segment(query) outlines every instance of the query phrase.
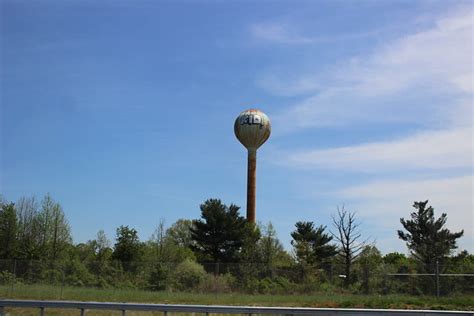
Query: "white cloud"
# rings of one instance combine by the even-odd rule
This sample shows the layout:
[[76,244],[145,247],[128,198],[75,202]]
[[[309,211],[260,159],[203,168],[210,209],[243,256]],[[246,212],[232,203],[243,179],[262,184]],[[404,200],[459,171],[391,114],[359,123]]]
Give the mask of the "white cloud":
[[[394,248],[401,244],[396,235],[396,230],[401,228],[399,217],[409,217],[413,201],[429,199],[439,217],[445,211],[448,215],[447,227],[454,231],[465,229],[465,235],[460,241],[460,247],[474,252],[473,191],[473,79],[474,75],[473,48],[473,8],[469,7],[450,12],[436,19],[430,28],[415,32],[385,43],[375,48],[370,56],[356,56],[323,71],[308,73],[294,72],[284,76],[268,73],[259,79],[259,84],[275,95],[303,96],[301,101],[278,113],[272,113],[273,135],[277,136],[284,131],[297,131],[302,128],[342,127],[341,131],[348,131],[347,126],[354,124],[409,123],[420,128],[416,133],[375,142],[370,140],[357,144],[340,147],[298,150],[290,149],[272,154],[272,161],[293,168],[313,169],[317,171],[329,169],[340,174],[354,172],[377,175],[379,181],[344,187],[335,182],[325,193],[334,196],[337,203],[344,201],[351,210],[356,210],[364,222],[378,232],[368,232],[369,235],[382,237],[384,245]],[[267,40],[282,43],[291,33],[276,29],[272,37],[267,34]],[[433,179],[434,173],[451,176]],[[302,42],[308,43],[310,38],[301,35]],[[431,179],[426,179],[426,174],[431,174]],[[380,130],[379,139],[385,132]]]
[[252,36],[258,39],[272,42],[290,44],[306,44],[311,43],[315,41],[315,39],[299,35],[296,31],[287,25],[279,23],[259,23],[251,26],[250,29]]
[[398,219],[402,217],[407,218],[414,209],[410,207],[414,201],[421,201],[429,199],[429,204],[435,208],[435,216],[439,217],[442,213],[447,213],[448,217],[447,226],[452,231],[464,230],[464,236],[460,240],[460,248],[465,248],[472,252],[474,248],[474,228],[473,175],[440,179],[418,180],[397,180],[379,181],[360,185],[343,189],[335,194],[344,198],[346,202],[364,218],[364,222],[378,226],[380,230],[393,231],[393,245],[396,241],[395,231],[402,228]]
[[389,93],[401,90],[416,83],[420,80],[425,80],[429,83],[434,82],[439,89],[438,83],[444,83],[450,85],[454,88],[466,92],[472,92],[473,68],[473,51],[472,47],[473,35],[473,10],[468,10],[463,12],[457,12],[451,16],[438,19],[435,27],[428,30],[406,36],[383,46],[367,61],[353,66],[352,72],[345,71],[340,74],[341,78],[357,81],[357,88],[363,93],[368,95]]
[[[474,75],[473,50],[473,12],[470,8],[461,12],[457,11],[448,16],[438,19],[432,28],[402,37],[384,44],[375,49],[372,55],[367,57],[354,57],[331,68],[323,73],[309,73],[279,78],[275,75],[267,74],[258,81],[260,85],[277,95],[294,95],[311,92],[313,95],[274,115],[275,122],[288,130],[295,130],[299,128],[318,127],[332,125],[345,125],[356,122],[392,120],[412,120],[415,115],[424,115],[425,120],[438,119],[453,111],[452,107],[459,107],[458,103],[449,104],[432,101],[435,96],[451,95],[459,98],[468,97],[472,109],[473,80]],[[399,101],[406,95],[424,96],[424,102],[417,101],[416,105]],[[291,117],[291,124],[284,124]]]
[[262,41],[280,44],[309,44],[324,43],[344,40],[359,39],[381,33],[383,30],[380,29],[366,32],[349,33],[326,36],[310,36],[304,35],[292,24],[281,22],[264,22],[262,23],[256,23],[250,26],[250,34],[255,38]]
[[348,171],[371,172],[379,172],[383,170],[403,170],[408,171],[412,170],[429,169],[472,168],[472,128],[467,127],[449,130],[424,132],[400,139],[391,141],[369,143],[351,146],[328,149],[322,149],[288,153],[282,159],[286,165],[295,167],[325,169],[335,169]]

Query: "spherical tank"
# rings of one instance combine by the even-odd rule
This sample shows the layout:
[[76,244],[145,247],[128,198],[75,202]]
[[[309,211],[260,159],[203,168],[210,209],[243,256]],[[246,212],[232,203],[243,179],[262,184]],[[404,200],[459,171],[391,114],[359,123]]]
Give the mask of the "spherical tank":
[[269,137],[271,133],[271,126],[270,121],[267,115],[261,111],[256,109],[250,109],[245,111],[244,111],[239,115],[235,121],[234,126],[234,132],[237,138],[247,149],[252,150],[257,150]]

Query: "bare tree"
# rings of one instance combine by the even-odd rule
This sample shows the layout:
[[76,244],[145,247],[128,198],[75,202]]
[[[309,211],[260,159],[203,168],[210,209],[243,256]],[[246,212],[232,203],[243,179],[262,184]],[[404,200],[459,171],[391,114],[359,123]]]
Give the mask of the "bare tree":
[[343,261],[345,268],[345,284],[348,285],[351,281],[351,269],[354,262],[359,256],[364,247],[375,244],[373,242],[369,242],[369,239],[361,239],[360,223],[356,219],[356,212],[349,212],[342,205],[342,208],[337,207],[337,216],[332,215],[333,226],[337,229],[337,233],[330,232],[334,238],[340,245],[340,251],[339,253]]
[[159,259],[157,260],[162,260],[163,258],[163,251],[165,240],[166,227],[165,226],[165,219],[160,217],[159,222],[152,235],[150,239],[150,242],[153,247],[154,251],[154,260]]

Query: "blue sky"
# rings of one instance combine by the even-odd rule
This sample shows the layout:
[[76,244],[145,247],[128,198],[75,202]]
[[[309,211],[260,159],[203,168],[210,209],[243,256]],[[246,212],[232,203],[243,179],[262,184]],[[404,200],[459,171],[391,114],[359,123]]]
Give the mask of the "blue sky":
[[233,121],[242,110],[257,107],[267,113],[272,122],[272,135],[258,153],[257,198],[257,220],[264,224],[271,221],[287,248],[295,221],[308,220],[331,227],[331,216],[339,205],[358,213],[364,236],[375,239],[380,250],[406,252],[405,244],[396,237],[400,217],[409,217],[413,201],[429,199],[437,215],[447,211],[450,230],[466,230],[459,247],[474,252],[472,124],[473,120],[473,6],[471,1],[104,1],[1,1],[1,192],[8,200],[34,195],[40,198],[48,192],[64,206],[76,243],[91,239],[103,228],[111,240],[119,224],[137,228],[143,241],[151,236],[161,217],[170,225],[179,218],[199,218],[199,204],[212,197],[240,205],[245,215],[246,181],[246,152],[233,135]]

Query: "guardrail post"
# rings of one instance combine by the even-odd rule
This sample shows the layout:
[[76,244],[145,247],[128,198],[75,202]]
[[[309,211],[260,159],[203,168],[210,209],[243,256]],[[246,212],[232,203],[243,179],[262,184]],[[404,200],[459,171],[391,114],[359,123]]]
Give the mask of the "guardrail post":
[[5,316],[6,315],[5,310],[3,306],[0,306],[0,316]]
[[44,316],[44,312],[45,308],[44,307],[40,307],[40,316]]
[[122,316],[125,316],[126,315],[126,311],[124,308],[122,311]]
[[84,308],[81,308],[80,310],[80,314],[81,316],[85,316],[86,312]]

